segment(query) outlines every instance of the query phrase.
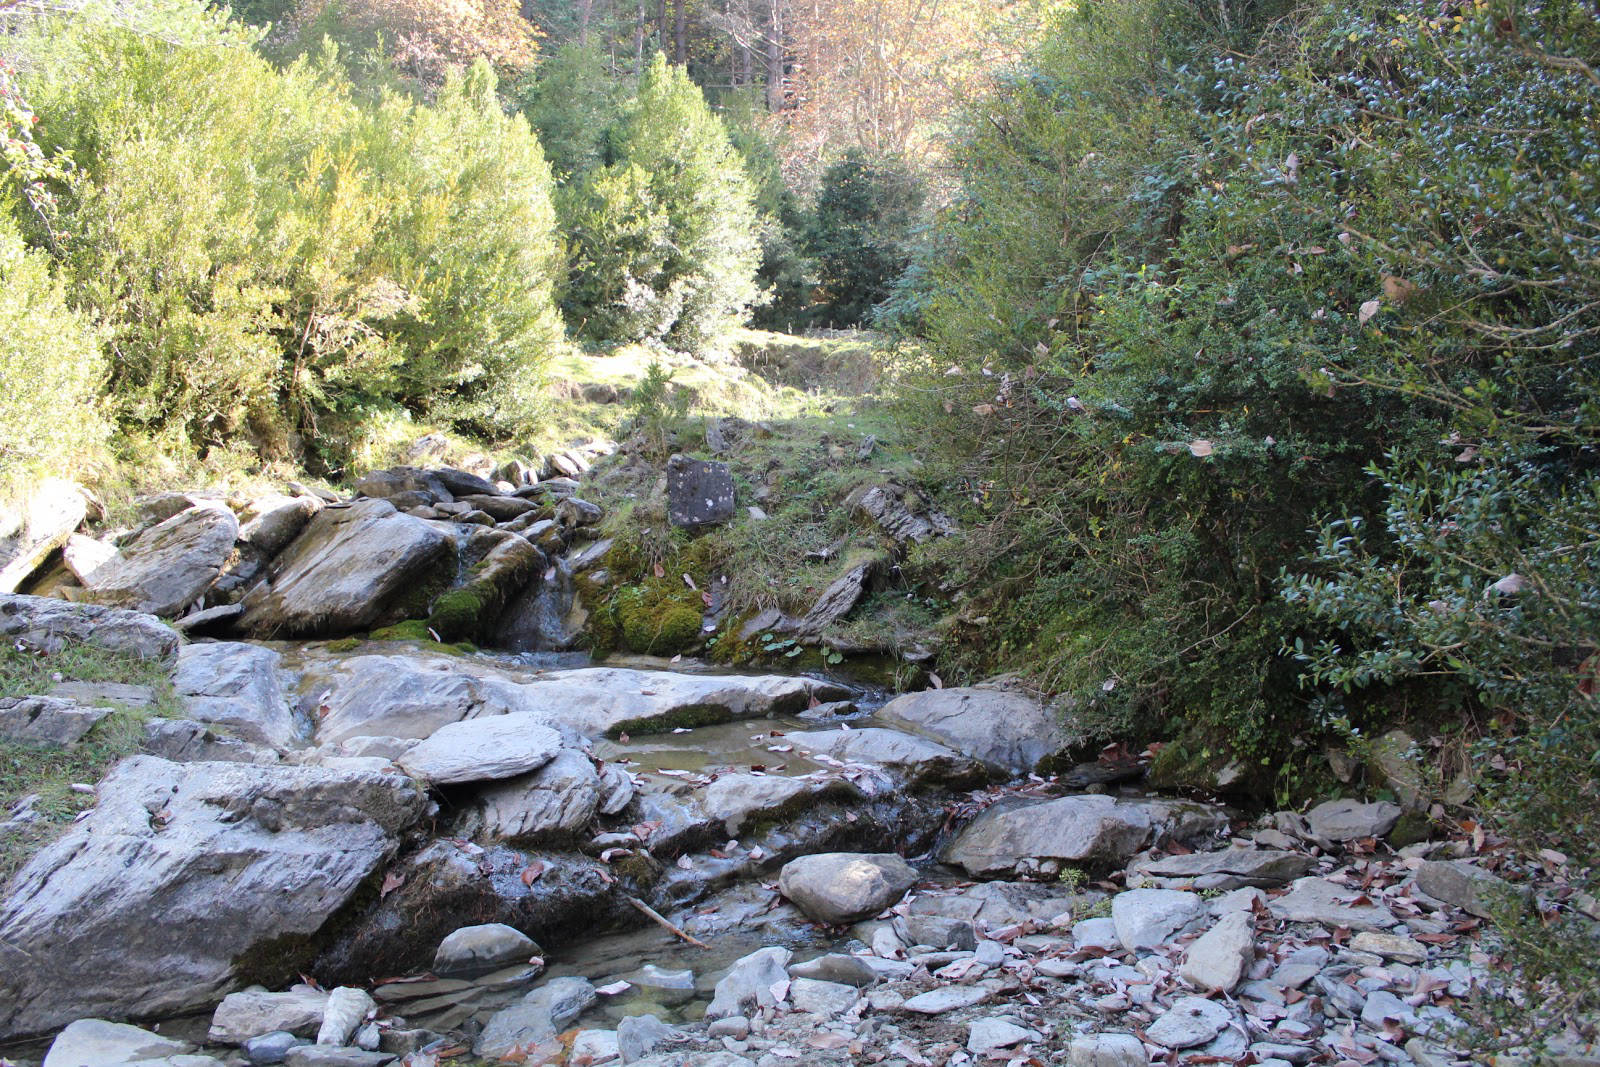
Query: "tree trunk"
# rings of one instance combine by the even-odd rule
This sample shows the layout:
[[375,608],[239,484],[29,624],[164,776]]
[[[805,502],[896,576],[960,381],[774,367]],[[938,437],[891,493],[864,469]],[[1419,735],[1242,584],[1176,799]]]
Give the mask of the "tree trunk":
[[783,18],[783,0],[769,0],[766,40],[766,71],[767,81],[766,92],[769,111],[774,113],[782,109],[785,100],[784,81],[785,72],[784,59],[785,30]]
[[687,36],[687,19],[686,0],[674,0],[674,59],[677,64],[687,66],[688,59]]

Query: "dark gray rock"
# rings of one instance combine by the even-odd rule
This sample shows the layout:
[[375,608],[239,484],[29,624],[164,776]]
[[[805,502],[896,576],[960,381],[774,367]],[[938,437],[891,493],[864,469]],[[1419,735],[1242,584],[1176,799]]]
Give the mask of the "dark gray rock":
[[539,945],[521,932],[505,924],[493,923],[460,928],[448,935],[439,945],[433,963],[433,972],[443,978],[476,978],[509,966],[525,964],[542,952]]
[[411,506],[421,503],[451,502],[455,498],[435,472],[413,467],[397,467],[386,470],[372,471],[357,478],[353,487],[358,494],[366,497],[392,499],[396,507]]
[[251,1038],[244,1043],[243,1049],[253,1067],[264,1067],[284,1063],[290,1049],[310,1043],[308,1039],[283,1030],[262,1034]]
[[1392,830],[1402,813],[1400,806],[1386,802],[1364,803],[1347,799],[1339,799],[1322,803],[1312,809],[1306,816],[1311,833],[1338,843],[1366,837],[1380,837]]
[[468,471],[449,467],[441,467],[428,472],[450,493],[459,499],[471,496],[499,496],[499,489],[486,478]]
[[885,725],[929,738],[984,763],[997,772],[1016,775],[1033,771],[1042,761],[1070,747],[1075,740],[1051,709],[1024,693],[994,685],[929,690],[905,694],[887,703],[876,716]]
[[729,522],[733,517],[735,508],[735,490],[730,470],[725,463],[696,461],[676,454],[667,463],[668,518],[674,526],[692,528]]

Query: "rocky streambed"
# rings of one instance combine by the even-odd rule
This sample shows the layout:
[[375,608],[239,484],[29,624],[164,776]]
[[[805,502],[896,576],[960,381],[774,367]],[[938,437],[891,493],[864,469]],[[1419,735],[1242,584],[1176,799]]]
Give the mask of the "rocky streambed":
[[[16,595],[0,599],[0,629],[11,643],[39,650],[94,643],[169,663],[182,712],[148,721],[143,747],[94,786],[94,807],[10,880],[0,905],[0,1028],[14,1064],[103,1065],[550,1063],[554,1064],[1017,1063],[1446,1063],[1471,1051],[1459,1003],[1494,984],[1480,914],[1499,881],[1458,841],[1389,846],[1399,808],[1345,801],[1248,820],[1218,805],[1144,794],[1130,761],[1041,773],[1071,746],[1045,707],[1005,686],[931,690],[878,703],[826,678],[714,673],[692,665],[568,666],[389,642],[183,641],[161,621],[129,611]],[[0,731],[42,744],[75,744],[115,694],[72,686],[0,704]]]

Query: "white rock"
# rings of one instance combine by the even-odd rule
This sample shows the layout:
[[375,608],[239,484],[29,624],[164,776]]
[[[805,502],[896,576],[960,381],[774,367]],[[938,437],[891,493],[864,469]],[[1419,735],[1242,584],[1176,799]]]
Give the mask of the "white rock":
[[93,1019],[82,1019],[69,1024],[53,1041],[43,1061],[43,1067],[104,1067],[187,1053],[194,1047],[186,1042],[173,1040],[135,1026]]
[[1124,947],[1131,951],[1154,948],[1164,944],[1180,929],[1203,913],[1205,904],[1197,894],[1173,890],[1151,889],[1135,889],[1116,894],[1112,902],[1112,917],[1119,939]]
[[212,1043],[239,1045],[262,1034],[284,1031],[303,1037],[315,1036],[320,1026],[328,999],[328,993],[306,987],[284,992],[248,991],[227,994],[214,1012],[208,1036]]
[[1180,972],[1180,978],[1201,989],[1229,992],[1237,985],[1255,954],[1253,918],[1248,912],[1236,911],[1226,915],[1201,937],[1190,945]]
[[802,978],[797,978],[792,981],[789,993],[789,999],[796,1009],[830,1019],[850,1009],[861,995],[855,986],[828,981]]
[[1070,1046],[1069,1053],[1073,1067],[1147,1067],[1149,1059],[1142,1041],[1132,1035],[1121,1033],[1098,1033],[1074,1037]]
[[374,1011],[376,1006],[371,996],[363,990],[351,987],[338,987],[330,992],[322,1023],[318,1031],[316,1043],[320,1045],[343,1046],[349,1044],[351,1038],[369,1013]]
[[551,761],[561,749],[561,735],[531,715],[503,715],[457,722],[443,726],[396,761],[407,773],[436,785],[510,778],[536,770]]
[[1080,950],[1089,948],[1113,951],[1119,951],[1123,948],[1114,920],[1109,917],[1084,919],[1073,925],[1071,932],[1074,944]]
[[967,1050],[977,1056],[982,1056],[996,1049],[1008,1048],[1026,1042],[1037,1041],[1042,1036],[1038,1032],[1019,1025],[1010,1019],[1002,1017],[992,1017],[973,1021],[969,1027],[969,1035],[966,1045]]
[[928,1015],[937,1015],[961,1008],[973,1006],[986,1000],[989,995],[988,989],[972,986],[945,986],[911,997],[903,1003],[902,1010]]
[[621,1055],[616,1031],[600,1030],[582,1030],[575,1036],[572,1047],[570,1061],[574,1063],[587,1063],[595,1067],[618,1060]]
[[1199,997],[1187,997],[1176,1000],[1171,1008],[1144,1031],[1149,1040],[1170,1049],[1179,1050],[1207,1043],[1216,1037],[1232,1020],[1231,1013],[1221,1005]]
[[777,1003],[772,987],[790,981],[786,969],[792,955],[791,949],[773,946],[758,950],[739,959],[715,986],[713,1000],[704,1013],[708,1020],[743,1014],[752,1007],[770,1007]]

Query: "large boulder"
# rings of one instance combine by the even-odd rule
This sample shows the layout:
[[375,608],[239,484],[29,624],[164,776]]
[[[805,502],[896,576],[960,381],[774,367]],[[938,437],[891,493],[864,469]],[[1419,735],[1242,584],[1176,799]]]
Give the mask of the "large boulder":
[[467,562],[472,564],[468,582],[440,596],[430,608],[428,626],[445,641],[480,637],[489,631],[507,603],[545,563],[543,553],[523,537],[506,531],[485,530],[471,537]]
[[239,622],[246,631],[259,635],[327,636],[358,631],[398,620],[419,590],[451,573],[454,564],[452,539],[429,523],[400,513],[386,500],[368,499],[345,506],[329,506],[310,521],[304,532],[273,562],[266,580],[251,589],[243,601],[245,611]]
[[231,642],[189,644],[181,650],[172,684],[190,719],[221,726],[243,740],[284,748],[296,741],[300,731],[279,674],[280,653],[264,646]]
[[590,614],[579,593],[575,570],[569,561],[558,559],[511,597],[495,624],[491,642],[497,647],[515,651],[564,651],[579,647],[583,641]]
[[547,764],[533,773],[495,783],[480,790],[478,800],[483,816],[485,834],[494,839],[534,839],[575,834],[589,825],[599,809],[602,799],[602,780],[591,759],[582,752],[568,748],[562,750]]
[[561,749],[561,735],[532,716],[519,714],[487,717],[445,725],[396,760],[407,773],[434,785],[440,785],[513,778],[538,769],[551,761]]
[[43,1067],[105,1067],[142,1061],[156,1061],[171,1056],[185,1054],[192,1050],[193,1045],[126,1024],[96,1019],[80,1019],[67,1026],[53,1041],[43,1063]]
[[79,486],[61,479],[48,479],[33,488],[19,508],[0,507],[0,593],[12,593],[43,564],[52,552],[63,545],[85,520],[89,502]]
[[0,738],[37,745],[70,746],[78,742],[103,719],[113,712],[109,707],[81,706],[76,700],[51,696],[24,696],[20,697],[0,697]]
[[1227,825],[1226,815],[1218,809],[1184,802],[1119,799],[1103,795],[1078,795],[1040,802],[993,806],[971,822],[941,853],[941,859],[982,877],[1013,873],[1021,866],[1052,862],[1110,866],[1124,863],[1158,835],[1194,840]]
[[668,461],[666,471],[669,521],[674,525],[691,529],[728,522],[733,517],[735,508],[735,488],[728,465],[720,462],[695,461],[675,454]]
[[228,763],[179,764],[139,755],[120,762],[98,786],[99,805],[61,839],[35,856],[12,880],[0,914],[0,1039],[42,1032],[85,1016],[146,1017],[177,1014],[211,1006],[225,993],[254,981],[281,982],[306,963],[315,935],[397,849],[397,834],[420,816],[423,796],[400,774]]
[[97,602],[167,617],[175,616],[197,600],[219,576],[233,551],[240,529],[236,518],[224,503],[209,501],[181,512],[144,532],[132,543],[121,550],[119,557],[101,565],[90,576],[87,586]]
[[876,716],[883,724],[930,738],[979,761],[999,773],[1019,775],[1033,771],[1040,763],[1070,747],[1075,740],[1051,710],[1025,693],[998,687],[980,686],[930,690],[901,695],[884,706]]
[[181,640],[175,630],[149,614],[97,605],[71,603],[55,599],[11,594],[0,595],[0,637],[38,651],[54,653],[75,644],[85,644],[146,660],[171,661],[176,657]]
[[269,557],[275,555],[289,545],[300,533],[313,517],[324,508],[323,501],[307,493],[296,496],[274,495],[252,500],[240,515],[243,522],[240,538],[258,549]]
[[897,854],[828,853],[801,857],[786,864],[781,873],[779,884],[781,892],[812,919],[828,924],[845,924],[869,918],[898,902],[917,880],[916,872]]

